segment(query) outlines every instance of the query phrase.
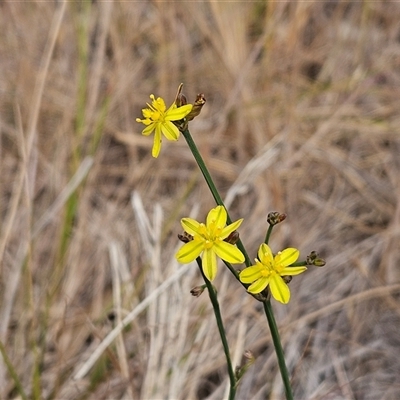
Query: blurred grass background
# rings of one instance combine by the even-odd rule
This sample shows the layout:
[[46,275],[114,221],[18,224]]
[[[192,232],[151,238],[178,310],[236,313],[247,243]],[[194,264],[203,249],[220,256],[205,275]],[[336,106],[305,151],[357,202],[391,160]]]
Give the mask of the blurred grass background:
[[[141,136],[142,127],[135,122],[152,93],[171,103],[181,81],[189,101],[204,92],[208,103],[189,127],[218,186],[230,207],[232,219],[245,218],[239,234],[253,256],[266,233],[266,213],[277,210],[288,214],[287,220],[275,229],[270,245],[275,252],[290,245],[299,248],[303,259],[314,249],[328,262],[324,269],[311,268],[291,283],[292,299],[287,307],[274,303],[296,399],[400,399],[400,311],[399,302],[400,280],[400,3],[383,1],[204,1],[0,2],[0,198],[1,203],[0,264],[0,398],[9,399],[222,399],[227,385],[225,361],[208,297],[192,298],[188,291],[202,282],[195,266],[179,266],[174,260],[181,217],[191,215],[202,219],[214,204],[182,137],[178,144],[165,141],[159,159],[151,158],[152,139]],[[240,384],[237,399],[282,399],[284,393],[263,310],[222,267],[216,284],[230,344],[237,364],[247,348],[257,357]],[[102,352],[99,345],[127,315],[130,322]],[[91,365],[88,361],[97,349],[99,356]]]

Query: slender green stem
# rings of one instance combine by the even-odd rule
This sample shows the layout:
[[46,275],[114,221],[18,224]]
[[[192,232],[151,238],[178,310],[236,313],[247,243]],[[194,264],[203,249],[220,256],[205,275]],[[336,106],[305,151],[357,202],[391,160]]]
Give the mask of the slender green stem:
[[[239,282],[240,281],[239,278],[239,274],[230,263],[224,260],[222,260],[227,267],[236,278]],[[247,286],[243,284],[242,285],[247,289]]]
[[202,261],[199,256],[196,260],[208,290],[209,295],[214,311],[221,340],[226,358],[228,371],[230,382],[229,400],[234,400],[236,393],[236,386],[237,382],[236,377],[234,372],[230,355],[229,347],[226,336],[225,329],[223,323],[218,300],[216,292],[212,284],[206,277],[203,272],[202,265]]
[[[271,305],[270,301],[266,299],[263,303],[278,360],[278,362],[285,389],[287,400],[293,400],[293,397],[283,351],[278,330]],[[233,371],[224,329],[216,296],[213,286],[204,275],[202,269],[201,259],[199,257],[197,261],[207,286],[216,317],[227,361],[231,385],[231,389],[229,399],[234,399],[236,388],[236,379]],[[217,204],[226,208],[213,181],[192,137],[187,127],[182,133],[202,173],[213,196]],[[246,266],[250,266],[251,262],[240,238],[236,246],[241,250],[245,257]],[[265,239],[267,244],[273,228],[270,226]],[[238,278],[238,273],[228,266],[232,273]],[[227,224],[232,223],[227,210]]]
[[[201,171],[212,194],[217,204],[222,206],[226,208],[218,191],[205,164],[203,159],[188,129],[185,129],[182,133]],[[236,244],[239,249],[245,257],[246,266],[250,266],[251,262],[249,257],[240,238]],[[232,221],[227,210],[227,223],[231,225]]]
[[270,224],[268,228],[264,242],[264,243],[268,245],[269,241],[274,225]]
[[290,267],[305,266],[310,265],[305,261],[298,261],[290,265]]
[[275,349],[276,354],[278,359],[278,363],[284,385],[287,400],[293,400],[293,396],[287,368],[286,366],[284,354],[277,325],[274,316],[270,300],[267,300],[263,302],[265,312],[268,322]]

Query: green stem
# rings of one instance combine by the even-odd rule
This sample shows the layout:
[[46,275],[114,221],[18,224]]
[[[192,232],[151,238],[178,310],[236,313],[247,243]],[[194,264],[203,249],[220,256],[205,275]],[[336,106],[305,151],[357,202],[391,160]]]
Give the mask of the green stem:
[[310,265],[305,261],[299,261],[297,262],[296,262],[290,265],[290,267],[305,266]]
[[[222,206],[226,208],[218,191],[205,164],[203,159],[187,127],[182,133],[196,161],[201,171],[212,194],[217,204]],[[247,267],[251,265],[250,259],[240,238],[236,244],[239,249],[245,257],[245,262]],[[232,221],[227,210],[227,223],[231,225]]]
[[268,245],[269,241],[274,225],[272,225],[270,224],[268,228],[264,242],[264,243]]
[[293,400],[293,396],[287,368],[286,366],[284,354],[277,325],[274,316],[270,300],[266,300],[268,301],[263,302],[265,312],[268,322],[275,349],[276,354],[278,359],[278,363],[285,389],[286,397],[287,400]]
[[[271,305],[270,301],[266,299],[263,303],[278,360],[278,362],[285,389],[287,400],[293,400],[293,397],[283,351],[278,330]],[[202,268],[201,259],[197,257],[197,261],[204,279],[206,283],[217,320],[218,327],[220,331],[221,339],[223,344],[228,366],[228,372],[230,377],[231,387],[229,399],[234,399],[236,388],[236,379],[233,371],[224,329],[217,299],[212,285],[203,274]],[[217,204],[226,208],[213,181],[192,137],[187,127],[182,133],[202,173],[213,196]],[[247,267],[251,265],[250,259],[240,239],[237,243],[237,247],[241,250],[245,257],[245,262]],[[267,230],[266,241],[267,242],[272,231],[271,227]],[[232,223],[227,210],[227,224]],[[236,278],[238,274],[233,272]],[[228,268],[230,269],[232,273],[232,268]]]
[[[230,263],[224,260],[222,260],[227,267],[236,278],[240,283],[239,274]],[[249,286],[242,283],[242,284],[247,290],[247,286]]]
[[206,277],[203,272],[202,265],[202,261],[199,256],[196,260],[208,290],[209,295],[214,311],[217,323],[218,328],[220,335],[226,359],[228,371],[230,382],[229,400],[234,400],[236,393],[236,386],[237,382],[236,377],[234,372],[230,355],[229,347],[226,336],[225,329],[223,323],[218,300],[216,292],[212,284]]

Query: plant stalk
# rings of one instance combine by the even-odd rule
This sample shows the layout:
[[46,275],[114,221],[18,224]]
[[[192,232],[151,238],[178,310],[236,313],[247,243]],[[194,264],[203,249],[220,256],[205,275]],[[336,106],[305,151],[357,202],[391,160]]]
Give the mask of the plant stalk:
[[199,256],[196,260],[208,290],[209,295],[212,305],[216,319],[218,328],[220,335],[226,359],[230,383],[229,400],[234,400],[236,393],[236,388],[237,382],[235,374],[233,369],[232,362],[230,355],[229,347],[226,336],[225,329],[223,323],[218,300],[216,292],[212,284],[206,277],[203,272],[202,265],[202,261]]
[[290,382],[288,371],[286,365],[284,354],[277,325],[275,319],[272,308],[270,300],[267,300],[263,302],[265,312],[273,341],[274,346],[276,354],[278,359],[278,363],[284,386],[287,400],[293,400],[293,395]]

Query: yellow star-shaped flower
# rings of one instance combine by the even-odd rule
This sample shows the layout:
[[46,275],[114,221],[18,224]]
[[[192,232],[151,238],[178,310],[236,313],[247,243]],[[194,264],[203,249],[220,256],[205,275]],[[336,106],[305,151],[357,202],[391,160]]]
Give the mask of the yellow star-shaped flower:
[[142,132],[143,135],[148,136],[154,131],[155,131],[154,141],[152,151],[152,156],[157,158],[161,150],[162,134],[170,141],[177,141],[180,133],[178,127],[171,121],[179,121],[189,114],[192,109],[192,105],[189,104],[179,107],[174,103],[167,109],[164,100],[160,97],[156,98],[153,94],[149,96],[153,102],[151,104],[147,103],[148,108],[142,109],[144,119],[137,118],[136,122],[142,123],[146,126]]
[[268,245],[264,243],[259,247],[258,255],[258,259],[255,259],[256,264],[245,269],[239,274],[240,281],[246,284],[251,284],[247,290],[251,293],[256,294],[261,292],[269,285],[272,296],[278,301],[284,304],[288,303],[290,299],[290,291],[288,286],[282,278],[282,276],[290,276],[297,275],[305,271],[307,268],[302,266],[296,267],[290,267],[290,265],[296,262],[299,256],[299,251],[294,248],[288,248],[273,256],[272,252]]
[[202,266],[204,274],[211,282],[215,277],[217,273],[217,256],[222,259],[230,263],[240,263],[244,262],[244,255],[236,246],[224,241],[227,237],[241,225],[243,219],[239,219],[226,227],[227,213],[223,206],[218,206],[210,210],[206,220],[206,224],[197,222],[196,220],[189,218],[182,218],[181,224],[185,232],[193,236],[194,239],[183,245],[176,255],[177,260],[182,263],[189,263],[193,261],[202,253]]

